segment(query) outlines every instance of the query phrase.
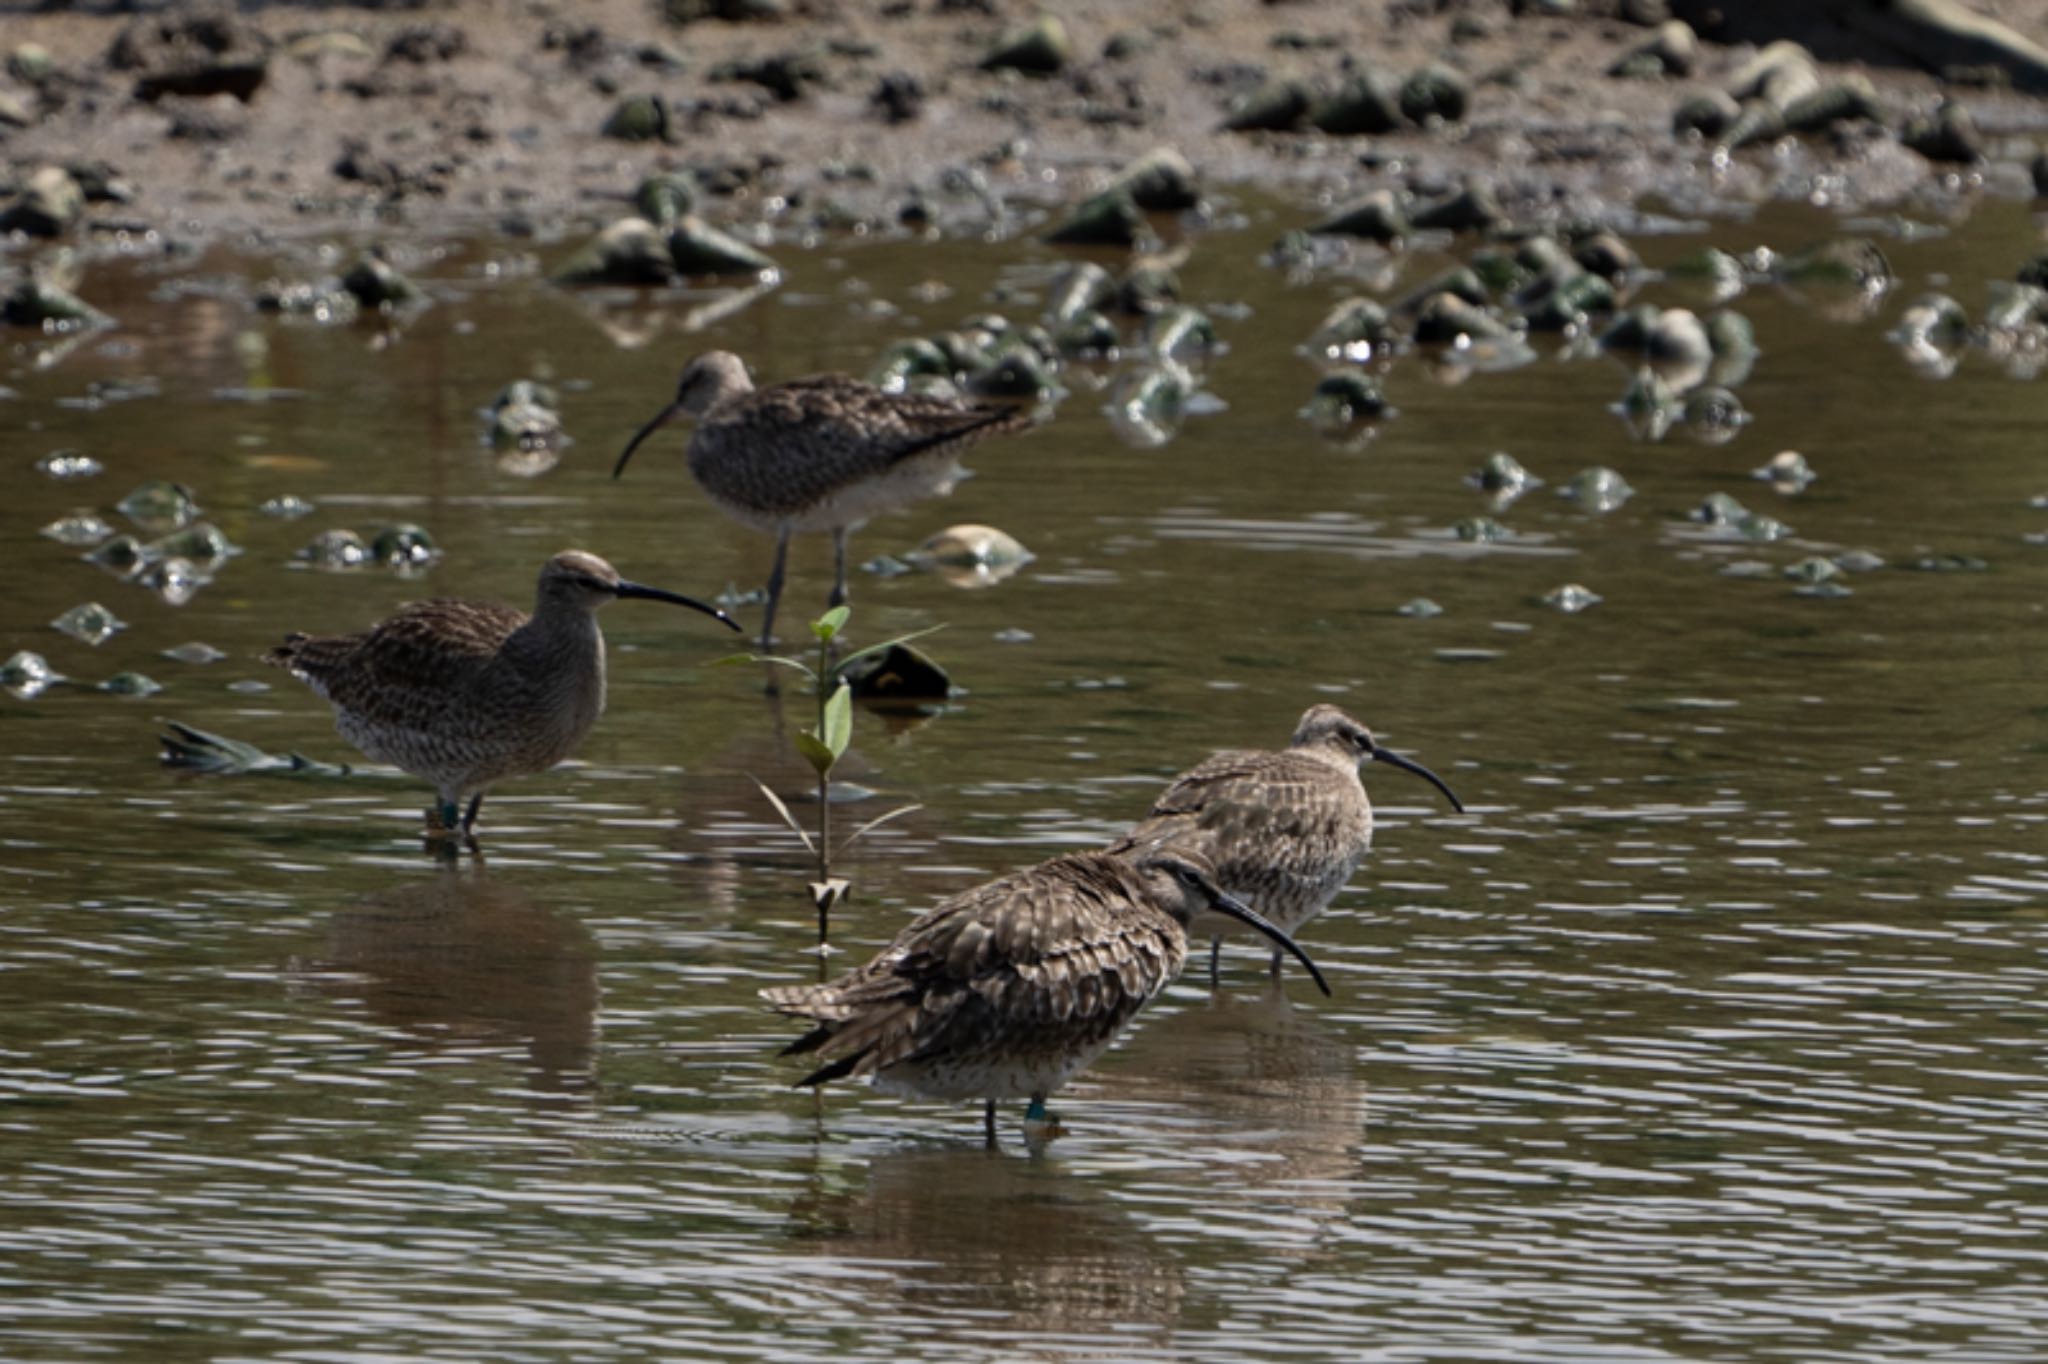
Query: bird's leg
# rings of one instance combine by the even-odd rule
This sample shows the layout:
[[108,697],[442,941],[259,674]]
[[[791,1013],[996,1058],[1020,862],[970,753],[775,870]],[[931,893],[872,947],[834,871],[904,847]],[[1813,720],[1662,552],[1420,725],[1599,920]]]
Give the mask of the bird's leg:
[[1211,951],[1209,957],[1209,980],[1212,990],[1218,988],[1220,981],[1220,961],[1221,937],[1214,937],[1211,941]]
[[1061,1135],[1061,1126],[1057,1119],[1047,1111],[1045,1093],[1032,1094],[1025,1116],[1025,1129],[1027,1142],[1039,1147]]
[[1269,974],[1276,979],[1281,975],[1282,967],[1282,952],[1276,948],[1272,954]]
[[776,550],[770,576],[766,585],[767,599],[764,613],[760,643],[763,652],[769,651],[774,644],[773,624],[785,576],[786,560],[791,532],[790,527],[785,525],[778,530]]
[[452,838],[461,832],[460,808],[456,799],[444,797],[427,811],[427,834],[430,839]]
[[1041,1123],[1047,1121],[1046,1099],[1043,1094],[1033,1094],[1030,1099],[1025,1116],[1025,1122],[1037,1122]]
[[997,1146],[996,1103],[994,1099],[985,1100],[984,1121],[984,1128],[986,1145],[992,1149]]
[[484,797],[482,792],[478,792],[473,797],[469,804],[462,820],[461,828],[465,834],[472,834],[476,824]]
[[835,608],[846,604],[848,600],[846,571],[848,528],[842,525],[833,528],[833,537],[835,564],[835,582],[827,606]]

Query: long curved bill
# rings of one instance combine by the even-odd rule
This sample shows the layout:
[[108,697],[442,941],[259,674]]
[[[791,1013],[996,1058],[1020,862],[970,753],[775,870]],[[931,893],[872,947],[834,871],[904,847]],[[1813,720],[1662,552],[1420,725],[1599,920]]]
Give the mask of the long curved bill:
[[616,463],[613,473],[614,480],[621,476],[628,462],[636,450],[646,439],[682,414],[680,403],[669,405],[639,429],[629,441]]
[[716,606],[697,599],[665,590],[628,581],[621,580],[614,591],[618,598],[633,598],[660,601],[692,608],[711,616],[736,632],[742,628],[724,611]]
[[1307,969],[1315,983],[1325,996],[1333,995],[1331,989],[1317,966],[1288,934],[1242,901],[1218,889],[1211,897],[1211,907],[1250,926],[1295,957]]
[[1419,776],[1431,783],[1445,796],[1455,811],[1461,814],[1465,812],[1462,803],[1445,782],[1424,766],[1383,748],[1375,747],[1372,753],[1373,759]]

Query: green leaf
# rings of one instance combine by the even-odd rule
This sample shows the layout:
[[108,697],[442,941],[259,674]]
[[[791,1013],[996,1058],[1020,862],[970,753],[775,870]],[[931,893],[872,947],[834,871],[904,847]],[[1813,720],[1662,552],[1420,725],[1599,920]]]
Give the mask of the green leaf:
[[811,765],[820,777],[828,776],[838,756],[813,732],[807,729],[798,732],[793,741],[799,752]]
[[750,775],[750,777],[786,824],[799,836],[808,852],[815,856],[816,849],[808,833],[794,818],[784,802],[764,783]]
[[865,823],[850,833],[841,844],[840,853],[844,853],[858,838],[889,821],[923,808],[922,804],[911,804],[887,812]]
[[842,605],[831,609],[811,624],[812,631],[817,638],[823,641],[828,641],[836,637],[844,627],[850,614],[850,608]]
[[823,708],[823,742],[835,760],[844,754],[850,742],[851,732],[851,687],[843,679]]
[[835,675],[843,673],[850,664],[867,655],[881,652],[897,645],[907,643],[945,629],[946,625],[942,623],[864,647],[846,656],[840,660],[833,670]]
[[741,666],[751,664],[766,664],[783,666],[801,672],[815,684],[818,675],[810,667],[796,660],[779,656],[751,654],[733,654],[712,661],[708,666],[719,667]]

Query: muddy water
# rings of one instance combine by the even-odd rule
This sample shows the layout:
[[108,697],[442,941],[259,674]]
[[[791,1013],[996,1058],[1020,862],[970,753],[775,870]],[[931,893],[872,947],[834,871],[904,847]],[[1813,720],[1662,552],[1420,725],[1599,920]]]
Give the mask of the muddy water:
[[[1027,317],[1051,255],[1029,245],[840,243],[793,251],[784,287],[691,332],[692,300],[568,295],[532,279],[520,248],[454,242],[415,265],[437,302],[400,329],[285,325],[247,310],[234,282],[318,264],[299,246],[98,268],[91,293],[126,325],[67,354],[7,352],[4,651],[31,647],[86,684],[135,668],[166,685],[145,699],[69,687],[1,703],[0,1353],[19,1359],[650,1358],[2032,1359],[2048,1326],[2040,1152],[2048,1136],[2048,733],[2047,554],[2038,385],[1972,356],[1946,381],[1917,377],[1882,337],[1908,295],[1939,282],[1972,308],[2035,247],[2028,215],[1994,203],[1938,239],[1885,242],[1904,285],[1864,318],[1769,288],[1742,297],[1765,353],[1740,393],[1756,420],[1726,444],[1636,441],[1612,412],[1625,371],[1545,344],[1526,368],[1464,376],[1404,357],[1386,377],[1398,413],[1361,444],[1325,442],[1297,417],[1316,372],[1295,350],[1341,287],[1287,284],[1251,262],[1300,212],[1249,207],[1245,227],[1200,238],[1182,278],[1230,343],[1206,380],[1221,403],[1155,449],[1120,440],[1083,375],[1044,430],[983,452],[955,497],[871,525],[856,553],[899,552],[951,521],[1002,525],[1038,554],[1018,578],[972,593],[922,575],[856,580],[857,635],[948,625],[931,647],[967,690],[939,715],[859,718],[849,774],[886,803],[922,803],[859,850],[841,942],[864,952],[941,894],[1120,828],[1168,775],[1218,745],[1279,743],[1304,705],[1333,698],[1452,781],[1473,811],[1461,820],[1397,771],[1368,774],[1383,824],[1368,871],[1306,937],[1337,989],[1326,1002],[1240,947],[1216,993],[1190,979],[1059,1103],[1069,1130],[1043,1153],[981,1151],[974,1113],[855,1092],[795,1094],[755,988],[812,974],[802,858],[748,780],[801,787],[786,741],[804,698],[771,703],[703,619],[641,602],[608,608],[613,708],[575,767],[509,787],[486,807],[488,859],[445,870],[418,850],[424,791],[400,778],[193,777],[157,765],[154,735],[171,718],[279,750],[346,760],[320,703],[253,657],[285,629],[352,629],[425,592],[524,599],[544,555],[580,544],[644,581],[705,595],[761,578],[770,547],[706,507],[669,438],[611,483],[614,453],[696,349],[735,348],[769,376],[867,365],[886,343],[996,308]],[[244,553],[175,609],[37,533],[60,514],[111,506],[144,477],[182,480]],[[560,385],[572,444],[552,471],[519,477],[479,442],[475,409],[523,375]],[[425,524],[448,552],[423,578],[310,571],[291,557],[319,529]],[[1517,538],[1473,545],[1451,528],[1488,507],[1460,476],[1500,448],[1550,482],[1495,515]],[[1775,545],[1710,539],[1685,513],[1718,490],[1795,528]],[[1837,598],[1800,595],[1783,566],[1854,547],[1885,559]],[[1704,234],[1730,247],[1795,245],[1840,225],[1789,209]],[[1620,469],[1637,495],[1601,516],[1554,495],[1590,464]],[[95,650],[43,624],[96,598],[129,624]],[[822,603],[830,562],[812,543],[793,562],[792,618]],[[1746,476],[1789,447],[1822,473],[1794,496]],[[97,480],[57,484],[29,465],[68,446],[106,462]],[[1574,616],[1539,601],[1569,581],[1606,599]],[[295,523],[255,511],[286,492],[319,506]],[[1701,236],[1642,237],[1652,264],[1677,258]],[[209,665],[161,657],[190,640],[227,653]],[[1392,293],[1441,262],[1405,263]]]

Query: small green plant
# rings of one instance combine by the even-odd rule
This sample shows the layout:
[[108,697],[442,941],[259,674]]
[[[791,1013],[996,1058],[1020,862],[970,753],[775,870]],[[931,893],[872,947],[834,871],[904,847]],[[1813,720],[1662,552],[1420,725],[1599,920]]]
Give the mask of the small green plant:
[[[830,911],[846,896],[850,883],[832,872],[831,773],[849,747],[852,733],[852,689],[845,672],[852,663],[943,627],[935,627],[870,645],[834,661],[835,648],[851,612],[844,605],[833,608],[809,625],[817,644],[815,665],[780,655],[743,654],[721,659],[721,663],[761,663],[793,669],[809,679],[818,703],[815,724],[797,733],[794,744],[815,772],[817,781],[817,823],[815,834],[804,827],[768,785],[755,778],[755,783],[785,823],[795,832],[814,860],[815,878],[807,887],[817,912],[819,951],[827,951]],[[922,807],[914,804],[893,809],[861,825],[846,836],[835,851],[841,854],[861,837],[881,825]]]

